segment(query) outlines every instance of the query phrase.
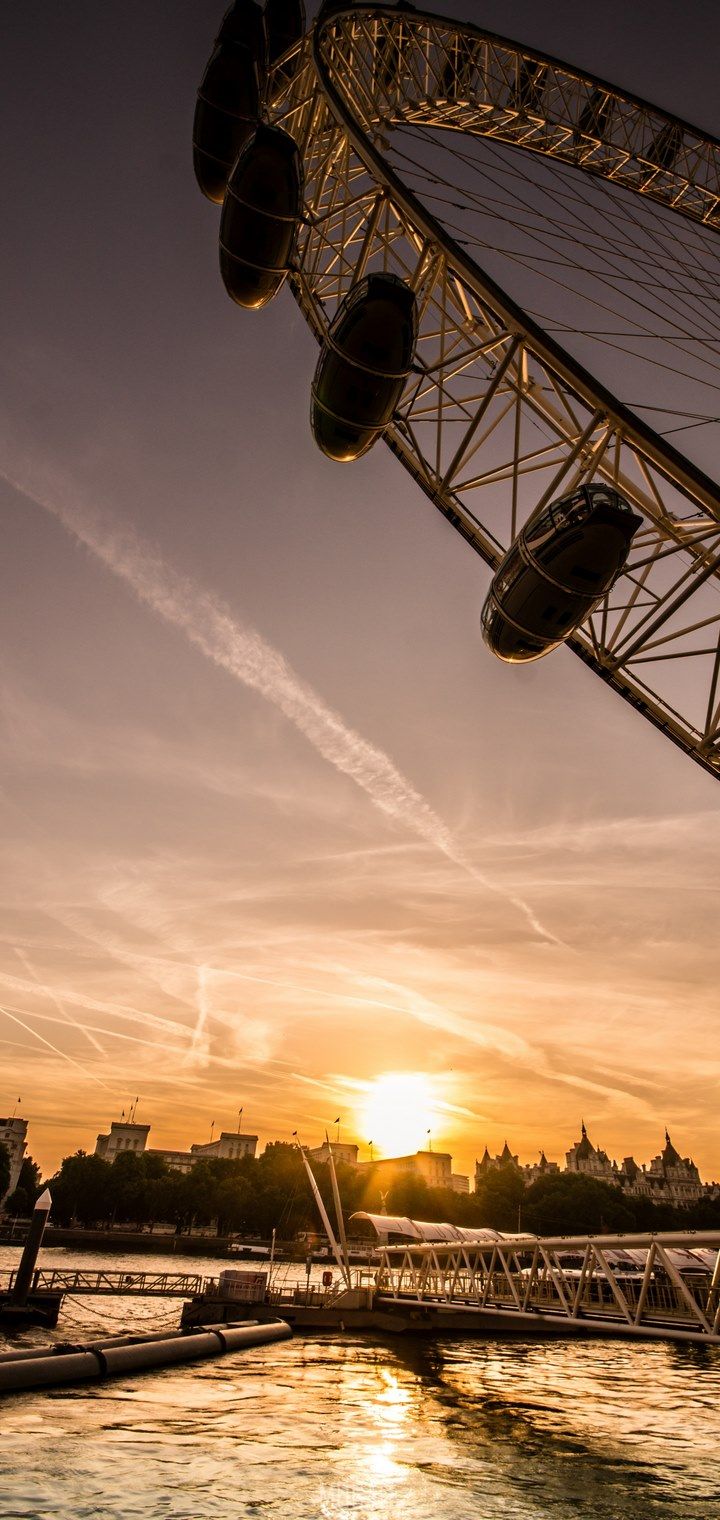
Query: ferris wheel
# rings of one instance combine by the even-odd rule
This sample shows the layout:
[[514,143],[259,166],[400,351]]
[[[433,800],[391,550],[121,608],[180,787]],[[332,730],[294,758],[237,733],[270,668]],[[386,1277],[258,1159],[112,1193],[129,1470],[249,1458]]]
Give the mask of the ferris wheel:
[[357,459],[382,436],[427,496],[495,573],[482,615],[484,640],[501,659],[534,659],[563,643],[708,772],[720,778],[720,487],[713,477],[720,366],[720,142],[668,114],[579,70],[481,29],[400,5],[326,3],[308,32],[301,0],[236,0],[226,15],[199,91],[194,134],[196,175],[206,196],[221,203],[220,267],[228,292],[241,307],[262,308],[285,278],[321,349],[312,389],[311,422],[318,445],[333,459]]

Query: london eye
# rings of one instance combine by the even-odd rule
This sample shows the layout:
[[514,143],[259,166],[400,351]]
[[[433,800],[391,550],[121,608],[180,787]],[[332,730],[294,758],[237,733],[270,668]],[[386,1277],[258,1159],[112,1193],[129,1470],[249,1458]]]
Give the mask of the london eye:
[[484,641],[500,659],[524,663],[564,644],[705,770],[720,778],[720,486],[713,477],[720,369],[720,143],[697,128],[578,69],[474,26],[397,5],[325,3],[308,31],[301,0],[236,0],[224,18],[198,94],[194,135],[195,173],[207,198],[221,204],[220,268],[228,293],[242,308],[261,309],[285,280],[321,348],[311,392],[311,424],[318,446],[333,460],[356,460],[382,437],[426,495],[494,573],[481,618]]

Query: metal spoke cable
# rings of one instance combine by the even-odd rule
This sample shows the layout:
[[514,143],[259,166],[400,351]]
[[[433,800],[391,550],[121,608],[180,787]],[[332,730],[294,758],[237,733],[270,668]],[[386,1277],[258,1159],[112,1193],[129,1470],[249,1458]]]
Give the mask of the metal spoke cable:
[[[671,255],[676,243],[690,238],[696,246],[694,251],[710,257],[720,264],[720,243],[714,230],[709,227],[700,228],[695,222],[673,216],[672,230],[668,229],[672,248],[667,249],[661,231],[663,209],[647,202],[643,207],[646,221],[642,222],[631,204],[636,198],[621,185],[609,183],[599,174],[572,173],[571,166],[559,164],[548,156],[531,153],[528,157],[534,167],[523,168],[518,148],[483,137],[486,148],[496,161],[502,163],[508,176],[532,186],[537,186],[538,163],[542,166],[542,172],[556,181],[558,200],[564,205],[588,209],[590,193],[597,194],[606,203],[602,214],[619,223],[622,236],[629,246],[635,244],[626,227],[628,221]],[[471,168],[477,168],[476,159],[456,148],[454,152]],[[414,130],[413,135],[421,141],[426,134]]]
[[[679,370],[674,366],[666,365],[649,355],[637,355],[630,349],[621,349],[631,356],[640,359],[645,363],[652,363],[691,380],[698,379],[703,384],[715,388],[712,382],[690,373],[686,370]],[[535,267],[538,257],[525,256],[505,250],[503,255],[520,263],[531,272],[536,272]],[[587,292],[574,292],[580,298],[622,319],[623,313],[595,298],[588,296]],[[688,354],[687,349],[682,346],[691,339],[686,333],[673,336],[662,335],[663,341],[678,347],[680,352],[687,358]],[[469,247],[473,246],[473,242],[468,236],[468,228],[454,223],[449,224],[451,230],[457,233],[459,240]],[[706,356],[698,356],[698,363],[707,369],[720,374],[720,362],[716,363]],[[490,251],[497,252],[496,246],[486,240],[477,238],[475,241]],[[564,327],[566,332],[579,332],[590,337],[583,324],[583,329]],[[567,280],[554,280],[565,293],[567,293]],[[644,331],[646,338],[657,338],[657,335],[645,326]],[[655,316],[659,315],[652,307],[647,307],[645,302],[638,303]],[[635,318],[627,318],[640,328],[644,326]],[[639,335],[631,332],[628,337],[634,339]],[[663,311],[663,316],[667,322],[667,312]],[[544,271],[544,278],[550,278]],[[417,173],[423,172],[418,168]],[[712,340],[706,340],[709,344]],[[610,288],[614,289],[612,283]]]
[[615,220],[622,217],[655,241],[667,252],[672,252],[677,244],[682,244],[687,257],[711,259],[720,269],[720,242],[716,228],[708,225],[702,227],[693,221],[676,216],[666,210],[665,215],[654,216],[649,206],[643,208],[645,220],[641,220],[635,198],[628,193],[620,197],[599,175],[594,182],[608,214]]
[[[673,259],[669,269],[674,270],[674,285],[668,293],[672,294],[679,280],[681,289],[689,299],[689,309],[694,310],[694,302],[700,299],[705,303],[695,315],[709,319],[708,301],[720,310],[718,283],[720,279],[720,241],[712,229],[706,229],[704,244],[693,249],[684,244],[682,232],[687,230],[696,242],[699,231],[695,224],[682,222],[667,233],[671,240],[669,246],[665,241],[662,218],[655,207],[642,223],[631,206],[619,208],[617,190],[614,194],[605,182],[600,178],[592,181],[594,190],[599,190],[604,204],[604,216],[611,215],[614,224],[621,215],[625,223],[630,222],[642,235],[658,248],[663,257]],[[684,283],[690,265],[689,261],[692,254],[697,258],[700,251],[716,265],[715,271],[707,270],[708,288],[701,282],[701,290],[693,290]],[[546,163],[547,172],[559,188],[558,193],[561,202],[565,194],[565,185],[562,173],[555,163]],[[647,243],[641,243],[634,239],[629,239],[632,248],[643,258],[648,258]],[[677,252],[678,245],[682,246],[683,258],[679,258]],[[623,202],[632,198],[621,191]],[[720,338],[720,324],[716,329]],[[669,288],[663,285],[662,289],[667,292]]]
[[[572,209],[573,202],[584,210],[590,209],[600,215],[599,209],[563,184],[563,177],[556,165],[543,161],[542,168],[545,173],[553,176],[559,183],[556,202],[562,211],[566,200],[571,203],[568,217],[554,217],[551,222],[542,210],[533,206],[528,207],[531,215],[541,218],[543,228],[550,226],[558,238],[566,237],[571,243],[586,246],[577,233],[577,216]],[[620,220],[618,229],[611,239],[603,228],[603,243],[619,254],[625,252],[634,259],[639,251],[647,258],[649,251],[633,238],[629,238],[624,223]],[[677,277],[679,268],[685,271],[688,263],[679,266],[675,249],[661,249],[654,257],[656,266]],[[717,271],[708,271],[707,297],[718,303],[718,281],[720,277],[720,243],[714,256],[718,266]],[[462,195],[481,212],[488,212],[488,202],[494,201],[495,197],[488,197],[485,191],[480,195],[463,186]],[[593,180],[593,188],[606,196],[612,208],[612,219],[615,224],[621,214],[615,200],[620,187],[616,187],[615,198],[601,180]],[[502,158],[502,163],[507,175],[532,188],[538,188],[534,177],[510,165]],[[511,223],[518,204],[510,191],[507,198],[497,201],[509,211]],[[651,239],[656,235],[652,226],[644,227],[633,218],[637,226]],[[464,163],[478,171],[478,163],[467,155],[462,155]],[[597,254],[597,229],[592,229],[592,250]],[[427,172],[427,166],[416,160],[412,160],[418,170]],[[483,144],[490,153],[498,146],[486,140]],[[435,178],[430,171],[430,175],[437,183],[447,187],[447,180]],[[436,137],[433,142],[448,152],[452,151],[447,144],[438,144]],[[604,219],[609,215],[607,207],[601,213]],[[689,231],[696,232],[694,226],[689,223]],[[675,245],[681,240],[675,233]],[[703,252],[709,253],[708,246],[703,246]],[[459,205],[448,198],[448,204]],[[566,232],[557,232],[560,227]],[[456,148],[455,157],[459,156]]]
[[[511,176],[523,184],[524,188],[537,193],[539,187],[535,175],[523,171],[517,166],[508,166],[505,157],[501,155],[497,144],[486,141],[485,145],[495,160],[501,164],[505,174]],[[452,150],[444,143],[442,149],[477,175],[478,167],[477,158],[465,153],[454,144]],[[650,287],[656,282],[664,303],[664,312],[668,299],[678,299],[678,292],[675,286],[671,287],[661,281],[648,283]],[[685,302],[680,295],[680,306],[686,305],[696,321],[699,314],[703,315],[707,321],[709,314],[705,304],[700,314],[690,302],[698,298],[693,292],[689,292],[690,301]],[[586,222],[583,223],[593,238],[593,249],[596,255],[601,256],[604,250],[603,242],[597,243],[598,230]],[[552,201],[555,205],[562,204],[557,192],[543,186],[542,191],[544,199]],[[524,210],[535,216],[538,215],[538,208],[523,195],[519,200]],[[580,198],[573,190],[568,193],[577,204],[582,206],[584,214],[590,209],[598,215],[597,208],[588,207],[587,201]],[[651,257],[648,248],[633,241],[633,251],[635,255],[640,254],[647,262]],[[543,163],[543,166],[556,181],[560,174],[557,165]],[[503,189],[491,171],[482,166],[482,171],[497,188]],[[427,133],[423,134],[413,130],[411,135],[423,143],[427,137]],[[554,224],[546,217],[546,232],[548,236]],[[459,194],[473,194],[461,185],[458,189]],[[608,188],[603,183],[602,188],[605,195],[609,194]],[[653,235],[648,229],[643,229],[653,241]],[[563,195],[568,196],[567,187],[563,184]],[[681,320],[687,320],[687,316],[680,314]],[[516,195],[514,204],[516,209],[518,199]],[[446,187],[448,182],[446,178],[442,182]],[[613,250],[608,247],[607,252],[612,254]],[[717,327],[718,334],[720,338],[720,327]],[[484,209],[479,202],[478,209]],[[613,272],[609,271],[605,278]]]
[[[623,270],[616,271],[615,278],[632,279],[634,284],[649,292],[656,284],[665,310],[668,299],[675,300],[680,322],[686,322],[688,313],[696,323],[699,318],[705,322],[706,329],[717,334],[720,340],[720,313],[717,293],[720,280],[720,243],[711,232],[704,251],[718,264],[716,273],[708,272],[708,280],[712,281],[711,291],[690,289],[684,281],[689,264],[689,253],[685,248],[681,259],[675,249],[683,241],[675,232],[672,253],[674,257],[674,278],[671,287],[664,281],[648,281],[638,277],[635,267],[640,258],[646,264],[654,259],[646,243],[633,238],[630,254],[633,270],[631,277]],[[629,210],[627,218],[651,244],[657,244],[659,237],[657,224],[660,219],[653,208],[651,224],[647,227]],[[567,191],[565,179],[557,165],[550,163],[544,166],[549,176],[559,188],[549,193],[556,204],[563,204]],[[603,181],[591,181],[593,189],[599,188],[606,204],[602,216],[607,216],[608,207],[612,205],[615,214],[619,212],[617,198]],[[597,207],[584,202],[584,211],[591,210],[595,215],[600,214]],[[612,257],[615,252],[607,239],[603,238]],[[577,204],[580,200],[573,190],[572,198]],[[671,252],[662,244],[663,256]],[[716,321],[712,316],[712,305],[716,307]],[[702,302],[699,311],[695,305],[698,301]],[[589,226],[582,216],[582,225]]]
[[[638,279],[637,274],[630,275],[625,271],[610,270],[606,271],[580,269],[579,265],[568,265],[566,261],[557,260],[561,267],[574,269],[576,273],[587,279],[593,276],[616,294],[630,300],[630,292],[624,290],[618,291],[614,281],[621,280],[627,284],[631,279],[635,287],[643,287],[651,294],[652,282],[644,282]],[[662,303],[659,310],[649,302],[635,299],[635,303],[655,318],[661,316],[665,322],[672,320],[668,316],[668,299],[674,296],[675,292],[662,284],[659,297]],[[679,311],[678,316],[678,331],[681,336],[685,336],[684,328],[687,324],[688,318],[687,312]],[[543,246],[552,250],[553,245],[547,228],[541,239]],[[583,300],[593,300],[586,291],[576,289],[575,294]],[[624,314],[595,300],[594,304],[599,304],[621,318]],[[510,224],[517,227],[517,208],[514,218],[510,218]],[[524,209],[529,205],[524,199],[521,203]],[[464,227],[464,234],[467,239],[469,229]],[[540,256],[534,255],[535,262],[539,262]],[[508,253],[508,250],[495,249],[499,252]],[[691,314],[695,319],[696,313],[690,308]],[[720,328],[718,328],[718,340],[720,340]],[[628,316],[628,320],[636,320]]]
[[[638,354],[631,348],[596,333],[592,335],[596,341],[606,347],[634,358],[657,369],[701,384],[707,389],[720,392],[720,379],[716,382],[700,378],[696,373],[678,367],[676,363],[664,362],[655,356]],[[458,242],[470,248],[479,247],[496,252],[494,243],[472,240],[462,235],[466,231],[446,219],[445,224],[449,231],[456,233]],[[518,254],[505,252],[504,257],[532,271],[534,266],[529,259]],[[556,329],[566,335],[590,336],[583,329],[565,327]],[[547,274],[543,277],[563,291],[566,289],[564,282]],[[713,364],[707,359],[700,360],[720,376],[720,362]],[[545,330],[552,331],[551,318],[545,318]],[[600,302],[592,302],[605,310],[613,310]],[[643,335],[656,340],[656,335],[648,331]],[[673,338],[672,342],[676,347],[680,340]],[[642,335],[629,334],[634,339]],[[686,350],[679,349],[687,357]]]
[[[594,299],[585,292],[575,292],[583,299],[593,301],[593,304],[599,305],[602,309],[610,311],[613,315],[622,316],[616,309]],[[418,165],[417,161],[413,160],[414,169],[413,172],[418,176],[423,176],[424,180],[427,180],[428,176],[427,170],[422,165]],[[457,223],[453,224],[461,235],[464,241],[471,247],[473,241],[468,237],[469,229],[466,227],[459,228]],[[507,219],[511,225],[517,226],[517,212],[515,212],[515,216]],[[498,252],[502,251],[507,253],[507,250],[498,250],[495,246],[484,241],[482,245],[488,247],[492,247],[494,251]],[[627,320],[634,322],[635,325],[642,326],[635,318],[628,316]],[[652,306],[649,310],[653,316],[661,315]],[[682,329],[679,325],[679,331],[683,341],[687,341],[687,335],[682,333]],[[662,314],[667,322],[667,312],[664,308]],[[573,267],[577,268],[577,266],[568,266],[565,261],[564,267]],[[618,294],[613,285],[614,294]],[[590,273],[589,271],[583,271],[586,275]],[[563,289],[567,288],[564,283]],[[645,331],[649,332],[650,330],[646,328]],[[438,183],[447,183],[443,182],[438,181]],[[532,267],[531,263],[528,267]],[[598,276],[602,279],[602,275]]]
[[[434,192],[431,198],[433,203],[461,211],[466,210],[468,203],[474,203],[477,209],[489,217],[517,229],[517,203],[514,199],[505,200],[485,195],[481,197],[463,188],[465,204],[450,196]],[[446,182],[430,172],[424,164],[393,145],[393,154],[412,167],[405,172],[426,186],[430,183],[447,189]],[[589,252],[597,253],[597,241],[587,242],[573,233],[571,222],[561,224],[568,228],[567,232],[557,232],[558,222],[554,219],[552,225],[555,236],[560,241],[566,242],[574,248],[586,248]],[[548,226],[547,216],[534,223],[529,217],[523,225],[523,231],[545,233]],[[717,287],[717,281],[713,278],[712,285],[713,297]],[[614,247],[617,252],[623,251],[616,242]],[[492,209],[496,207],[504,207],[505,211]],[[673,272],[668,265],[668,272]]]

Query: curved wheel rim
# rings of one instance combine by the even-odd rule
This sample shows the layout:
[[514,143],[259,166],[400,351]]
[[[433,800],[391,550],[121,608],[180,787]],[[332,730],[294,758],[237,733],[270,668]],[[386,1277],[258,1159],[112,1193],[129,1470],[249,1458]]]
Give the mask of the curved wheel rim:
[[[655,198],[687,218],[720,228],[720,145],[675,118],[569,67],[469,26],[415,12],[359,6],[327,16],[276,69],[271,87],[271,112],[299,141],[305,161],[307,219],[290,287],[317,338],[325,337],[335,307],[352,284],[379,261],[412,282],[427,319],[448,323],[434,381],[420,342],[420,379],[408,386],[385,440],[436,506],[490,566],[496,567],[526,516],[519,486],[534,471],[549,481],[541,501],[582,479],[603,478],[626,494],[646,519],[627,574],[567,643],[580,658],[705,769],[720,777],[720,487],[610,393],[517,305],[456,242],[387,162],[377,138],[412,107],[417,118],[417,61],[423,57],[434,82],[468,43],[511,53],[515,60],[565,73],[585,94],[601,88],[641,117],[647,132],[674,131],[678,164],[687,162],[688,142],[704,144],[702,197],[685,174],[680,204],[675,170],[644,171],[656,188]],[[513,461],[484,475],[466,474],[499,410],[515,408]],[[477,508],[482,487],[507,479],[511,499],[504,522]],[[379,83],[373,96],[367,80],[377,80],[392,47],[399,62],[394,117]],[[551,430],[553,448],[523,454],[520,444],[522,417]],[[697,680],[692,712],[678,688],[677,674],[691,668]],[[460,399],[452,384],[470,371],[476,389],[472,406]],[[428,89],[425,125],[448,124],[432,120],[434,97]],[[465,430],[448,458],[447,438],[458,435],[458,418]],[[447,117],[447,90],[439,114]],[[552,402],[537,399],[543,387]]]

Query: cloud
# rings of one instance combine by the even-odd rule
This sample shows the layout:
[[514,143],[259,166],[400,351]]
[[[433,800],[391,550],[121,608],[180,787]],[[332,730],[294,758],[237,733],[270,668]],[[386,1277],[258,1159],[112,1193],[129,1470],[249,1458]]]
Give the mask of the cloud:
[[28,957],[20,947],[15,945],[15,953],[28,973],[36,983],[41,993],[52,1001],[62,1016],[61,1022],[72,1024],[77,1030],[83,1033],[89,1042],[101,1056],[105,1057],[105,1051],[93,1032],[78,1022],[71,1011],[56,995],[52,987],[42,982]]
[[[57,1007],[58,1002],[71,1003],[80,1008],[111,1015],[115,1019],[131,1023],[138,1023],[161,1034],[172,1033],[187,1038],[188,1031],[185,1025],[169,1018],[158,1016],[144,1009],[136,1009],[127,1005],[87,996],[64,986],[49,988],[46,984],[43,989],[45,995],[51,995]],[[12,991],[36,995],[38,990],[37,981],[17,977],[0,969],[0,985]]]
[[94,1072],[86,1068],[73,1057],[48,1040],[17,1015],[9,1010],[8,1006],[0,1005],[0,1013],[24,1030],[34,1039],[68,1064],[79,1071],[87,1078],[96,1083],[109,1092],[114,1093],[117,1091],[107,1083]]
[[51,499],[4,473],[1,478],[15,491],[51,515],[114,574],[130,586],[140,601],[181,632],[211,661],[278,708],[328,763],[360,787],[379,811],[435,848],[485,889],[504,899],[519,911],[539,938],[556,944],[560,942],[540,922],[530,905],[516,894],[491,881],[472,864],[446,825],[386,754],[354,731],[253,627],[239,622],[225,603],[175,571],[152,546],[142,541],[132,529],[100,514],[79,509],[76,504],[59,500],[56,489]]

